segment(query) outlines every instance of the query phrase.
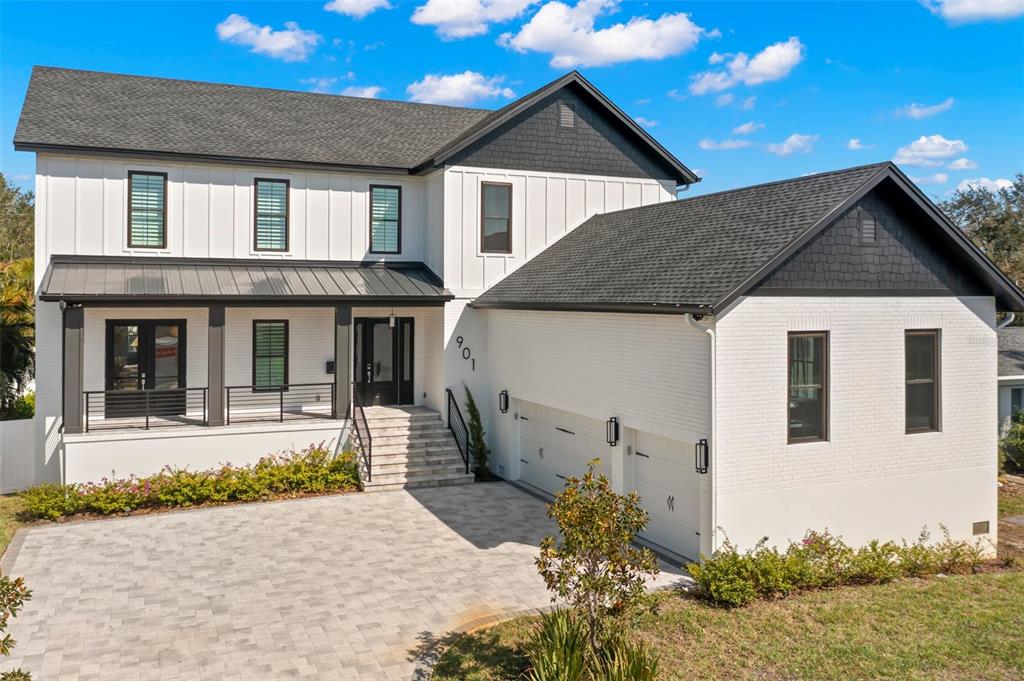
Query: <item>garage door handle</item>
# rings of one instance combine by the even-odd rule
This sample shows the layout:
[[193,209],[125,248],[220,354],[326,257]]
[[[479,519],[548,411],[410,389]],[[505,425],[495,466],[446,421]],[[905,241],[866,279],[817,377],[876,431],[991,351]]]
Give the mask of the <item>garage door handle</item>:
[[646,458],[650,458],[649,455],[643,453],[639,451],[636,451],[636,455],[642,457]]
[[530,462],[526,460],[521,458],[520,461],[522,463],[530,464],[528,463]]
[[572,431],[559,427],[556,426],[555,429],[561,432],[572,435],[576,434]]
[[557,474],[556,473],[556,477],[561,479],[564,480],[566,479],[566,476],[561,475]]

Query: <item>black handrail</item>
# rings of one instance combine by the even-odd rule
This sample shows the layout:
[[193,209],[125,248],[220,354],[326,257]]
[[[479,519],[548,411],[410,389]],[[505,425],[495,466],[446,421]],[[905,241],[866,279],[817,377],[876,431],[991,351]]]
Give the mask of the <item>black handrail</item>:
[[366,482],[372,481],[372,438],[364,410],[359,397],[359,386],[356,382],[352,384],[352,407],[351,412],[352,416],[353,432],[355,436],[357,451],[362,459],[366,473]]
[[447,400],[447,426],[453,435],[464,463],[465,471],[468,475],[470,468],[470,461],[468,439],[468,430],[457,401],[451,388],[446,388]]
[[84,391],[84,431],[111,428],[117,429],[138,428],[148,430],[153,427],[193,425],[208,426],[208,412],[207,387],[197,388],[167,388],[153,389]]
[[259,387],[251,385],[226,386],[225,390],[226,402],[226,425],[241,422],[276,421],[281,423],[288,419],[322,418],[329,419],[336,418],[334,383],[292,383],[269,387]]

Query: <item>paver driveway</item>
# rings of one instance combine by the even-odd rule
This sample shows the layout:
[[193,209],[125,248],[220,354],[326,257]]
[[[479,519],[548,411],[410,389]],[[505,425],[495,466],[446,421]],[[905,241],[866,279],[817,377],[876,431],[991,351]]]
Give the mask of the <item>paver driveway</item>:
[[446,633],[490,618],[548,605],[549,599],[533,563],[539,541],[552,527],[541,502],[505,483],[329,497],[33,528],[22,534],[4,561],[5,573],[24,577],[34,596],[10,628],[18,644],[2,669],[22,667],[37,679],[185,680],[202,679],[258,681],[264,679],[409,679],[436,650],[436,642]]

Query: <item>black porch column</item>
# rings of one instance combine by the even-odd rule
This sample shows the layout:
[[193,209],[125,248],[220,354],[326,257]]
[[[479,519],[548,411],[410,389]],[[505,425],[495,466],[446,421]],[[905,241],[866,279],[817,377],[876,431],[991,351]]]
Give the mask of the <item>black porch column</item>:
[[208,313],[209,317],[208,352],[208,426],[224,426],[225,375],[224,371],[225,349],[225,307],[221,305],[209,306]]
[[81,433],[83,429],[83,361],[84,333],[84,307],[66,307],[63,316],[63,411],[63,428],[65,433]]
[[335,400],[333,418],[344,418],[347,414],[351,401],[351,376],[353,360],[351,352],[352,334],[352,308],[349,304],[335,307],[335,337],[334,342],[335,350],[334,354],[335,360],[334,384]]

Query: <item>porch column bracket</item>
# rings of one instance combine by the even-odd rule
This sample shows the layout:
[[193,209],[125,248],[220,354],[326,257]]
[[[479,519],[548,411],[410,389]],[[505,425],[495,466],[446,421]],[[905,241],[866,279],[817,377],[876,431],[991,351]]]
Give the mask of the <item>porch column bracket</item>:
[[222,426],[225,422],[224,410],[225,390],[225,307],[221,305],[211,305],[208,310],[209,327],[208,346],[208,425],[213,426]]
[[352,305],[340,305],[335,307],[335,323],[334,356],[335,360],[334,385],[335,400],[333,418],[343,418],[347,415],[351,402],[352,360]]
[[83,432],[83,379],[84,339],[84,308],[80,306],[67,306],[63,313],[63,344],[64,348],[63,365],[63,425],[64,433],[71,434]]

